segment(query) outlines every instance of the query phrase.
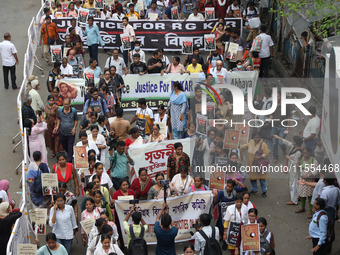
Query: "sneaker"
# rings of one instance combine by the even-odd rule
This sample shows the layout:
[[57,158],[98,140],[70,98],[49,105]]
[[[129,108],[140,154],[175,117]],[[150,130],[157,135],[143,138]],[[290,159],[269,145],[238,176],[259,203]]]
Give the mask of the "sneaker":
[[263,198],[267,197],[266,196],[266,192],[263,192],[262,195]]

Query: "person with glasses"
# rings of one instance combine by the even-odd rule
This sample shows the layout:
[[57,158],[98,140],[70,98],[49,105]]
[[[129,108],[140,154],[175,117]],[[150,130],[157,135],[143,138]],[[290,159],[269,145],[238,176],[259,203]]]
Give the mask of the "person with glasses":
[[149,136],[148,143],[155,142],[160,142],[166,140],[166,136],[165,135],[160,133],[160,128],[159,124],[154,124],[152,127],[152,134]]
[[[164,175],[162,172],[158,172],[155,177],[156,183],[156,184],[151,187],[148,193],[148,197],[147,200],[155,199],[159,199],[164,198],[164,190],[163,186],[161,182],[162,181],[164,180]],[[171,197],[172,196],[170,188],[169,187],[166,191],[167,197]]]

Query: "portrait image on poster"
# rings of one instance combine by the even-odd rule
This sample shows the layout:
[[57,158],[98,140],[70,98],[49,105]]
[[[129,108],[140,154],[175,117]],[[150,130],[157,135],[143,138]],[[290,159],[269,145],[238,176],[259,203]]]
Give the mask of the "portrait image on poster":
[[204,37],[204,41],[205,51],[214,51],[216,50],[216,46],[215,35],[213,34],[205,34]]
[[206,7],[205,10],[205,17],[207,20],[214,19],[215,19],[215,8],[213,7]]
[[89,14],[89,10],[88,9],[80,8],[79,10],[78,21],[80,24],[85,25],[86,25],[88,18]]
[[51,58],[52,62],[60,62],[61,64],[62,58],[62,50],[61,45],[50,45]]
[[131,50],[131,45],[130,38],[128,34],[120,34],[121,41],[123,50]]
[[95,8],[98,9],[104,9],[104,0],[95,0]]
[[182,45],[182,54],[193,54],[193,38],[185,38],[184,40],[183,38]]
[[196,122],[197,132],[198,133],[204,135],[208,134],[207,133],[207,130],[208,120],[206,116],[199,114],[197,114]]

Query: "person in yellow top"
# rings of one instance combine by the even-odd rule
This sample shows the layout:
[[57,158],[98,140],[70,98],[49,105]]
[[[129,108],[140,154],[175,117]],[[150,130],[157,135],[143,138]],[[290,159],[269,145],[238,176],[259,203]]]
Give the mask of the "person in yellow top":
[[[127,249],[129,246],[129,244],[131,240],[130,227],[128,223],[130,216],[132,217],[132,221],[133,223],[132,225],[133,233],[136,238],[140,237],[143,238],[148,229],[148,226],[142,217],[142,214],[136,210],[135,211],[135,206],[132,206],[129,212],[125,218],[123,224],[125,232],[129,235],[128,236]],[[144,228],[143,233],[142,232],[142,228]],[[142,233],[142,236],[139,235]],[[142,225],[139,224],[142,223]]]
[[126,14],[126,17],[130,18],[133,17],[137,17],[137,19],[141,19],[140,15],[139,14],[139,13],[134,10],[134,4],[130,3],[132,4],[129,4],[129,13]]
[[142,119],[146,119],[145,132],[146,135],[150,135],[151,133],[154,119],[153,112],[146,104],[146,100],[145,98],[141,98],[137,100],[138,106],[136,113],[136,114],[131,121],[130,124],[131,125],[138,119],[136,118]]
[[195,55],[192,59],[192,64],[190,64],[187,68],[187,73],[199,73],[203,72],[202,65],[198,63],[198,59]]

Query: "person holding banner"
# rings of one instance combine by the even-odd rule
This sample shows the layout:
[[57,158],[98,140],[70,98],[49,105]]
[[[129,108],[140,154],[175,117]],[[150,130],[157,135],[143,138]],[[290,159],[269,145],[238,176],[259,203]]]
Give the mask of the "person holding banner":
[[55,203],[51,209],[49,217],[49,224],[52,228],[52,232],[57,236],[57,242],[63,245],[67,251],[69,255],[70,255],[72,245],[74,236],[78,227],[76,221],[74,211],[72,206],[66,204],[66,197],[61,193],[57,193]]
[[98,26],[94,24],[94,18],[91,16],[89,16],[88,19],[88,23],[85,28],[83,33],[86,37],[87,35],[87,42],[90,58],[96,60],[98,63],[98,44],[99,44],[104,47],[105,44],[102,39],[100,33]]
[[176,56],[176,57],[173,58],[173,63],[167,67],[166,73],[178,73],[182,74],[185,73],[185,69],[183,65],[181,64],[180,63],[180,58]]

